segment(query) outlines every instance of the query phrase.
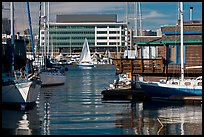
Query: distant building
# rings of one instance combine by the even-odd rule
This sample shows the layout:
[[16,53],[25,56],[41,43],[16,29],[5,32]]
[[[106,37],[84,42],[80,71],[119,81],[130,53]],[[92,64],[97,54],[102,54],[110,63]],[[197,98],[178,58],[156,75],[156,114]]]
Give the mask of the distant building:
[[[117,15],[113,14],[81,14],[79,15],[57,15],[56,22],[50,22],[49,25],[49,51],[51,50],[51,46],[53,46],[54,52],[63,52],[68,54],[71,48],[72,52],[81,52],[82,46],[83,48],[84,39],[87,38],[89,43],[91,52],[97,51],[99,52],[103,52],[109,49],[109,51],[113,51],[115,52],[116,50],[121,51],[122,47],[124,47],[126,43],[127,39],[126,37],[127,33],[127,24],[125,23],[117,22]],[[45,43],[45,36],[47,37],[44,30],[41,30],[41,36],[40,41],[41,51],[43,51],[43,47]]]
[[7,34],[8,36],[11,32],[10,25],[11,27],[11,21],[7,18],[2,18],[2,34]]
[[152,30],[143,30],[142,34],[143,32],[142,36],[157,36],[157,32]]

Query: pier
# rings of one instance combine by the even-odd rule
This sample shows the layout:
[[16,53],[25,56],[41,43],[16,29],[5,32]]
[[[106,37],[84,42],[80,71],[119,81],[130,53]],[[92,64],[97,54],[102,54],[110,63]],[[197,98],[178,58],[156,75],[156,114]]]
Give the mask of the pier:
[[150,101],[154,101],[169,102],[180,103],[192,105],[198,105],[202,104],[202,96],[171,96],[168,98],[152,98],[148,96],[149,95],[145,93],[144,90],[140,89],[112,89],[110,90],[104,90],[100,93],[103,95],[103,100],[127,100],[139,102]]
[[[176,65],[166,64],[167,60],[163,59],[165,58],[147,59],[143,59],[139,58],[135,59],[129,59],[123,58],[119,59],[115,58],[112,58],[114,64],[116,68],[116,72],[117,74],[124,73],[130,73],[133,75],[137,74],[145,76],[165,76],[163,77],[170,76],[180,76],[180,65]],[[186,71],[185,72],[185,76],[200,76],[202,73],[202,68],[197,68],[199,69],[189,69]]]
[[136,90],[132,89],[113,89],[109,90],[104,90],[100,93],[103,95],[103,100],[112,100],[116,99],[127,100],[132,100],[134,99],[138,101],[143,101],[148,99],[148,97],[143,90],[139,89]]

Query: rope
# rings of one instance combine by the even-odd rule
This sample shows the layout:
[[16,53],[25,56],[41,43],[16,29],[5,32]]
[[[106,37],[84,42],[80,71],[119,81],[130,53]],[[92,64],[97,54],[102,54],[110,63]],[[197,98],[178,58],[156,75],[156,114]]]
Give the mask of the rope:
[[158,117],[157,120],[160,124],[161,126],[162,127],[158,130],[157,134],[158,136],[161,130],[164,126]]

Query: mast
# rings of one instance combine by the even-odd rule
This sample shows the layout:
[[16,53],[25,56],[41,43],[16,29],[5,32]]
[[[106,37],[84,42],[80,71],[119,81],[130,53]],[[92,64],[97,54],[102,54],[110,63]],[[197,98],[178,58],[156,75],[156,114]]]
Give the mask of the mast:
[[11,42],[12,56],[12,71],[11,69],[12,73],[13,75],[14,69],[14,54],[15,56],[14,51],[14,39],[15,41],[14,34],[14,2],[10,2],[10,6],[11,8],[10,12],[11,24]]
[[46,2],[44,2],[44,64],[46,70]]
[[184,53],[183,49],[184,51],[183,44],[183,2],[180,2],[180,23],[181,31],[180,29],[181,37],[181,58],[180,56],[181,60],[181,79],[183,82],[184,78]]
[[32,32],[32,27],[30,13],[29,2],[26,2],[27,6],[28,15],[28,19],[30,30],[30,37],[32,48],[32,56],[33,58],[31,59],[35,60],[35,53],[34,44]]
[[51,58],[54,58],[53,53],[53,37],[51,36],[52,47],[51,50]]
[[38,26],[39,24],[38,28],[39,26],[38,31],[38,46],[37,49],[38,47],[38,52],[39,54],[40,46],[40,33],[41,27],[40,29],[41,23],[41,3],[40,1],[39,14],[39,19]]
[[137,16],[138,18],[137,14],[138,16],[137,11],[137,2],[134,2],[134,8],[135,6],[134,10],[134,14],[135,18],[134,17],[135,25],[135,36],[137,36]]
[[141,6],[141,2],[138,2],[138,6],[139,14],[140,28],[140,36],[142,36],[142,19]]
[[49,18],[50,6],[48,1],[47,6],[47,13],[48,11],[47,18],[47,28],[48,26],[47,30],[48,36],[47,35],[48,42],[47,42],[48,44],[47,49],[47,53],[48,51],[47,55],[49,55],[49,50],[50,44],[50,40],[49,35],[50,37],[49,32]]
[[70,36],[70,57],[71,55],[71,34]]
[[127,25],[128,23],[128,2],[126,2],[126,14],[125,18]]

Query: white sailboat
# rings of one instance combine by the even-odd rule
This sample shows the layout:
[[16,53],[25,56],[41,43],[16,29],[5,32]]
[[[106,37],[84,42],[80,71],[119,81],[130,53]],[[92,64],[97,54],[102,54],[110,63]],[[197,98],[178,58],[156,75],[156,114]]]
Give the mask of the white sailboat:
[[87,39],[85,37],[85,39],[82,50],[80,57],[80,59],[78,65],[79,66],[90,67],[94,67],[95,66],[92,59],[91,58],[89,46]]
[[[37,79],[30,77],[30,79],[26,77],[20,76],[22,77],[17,77],[17,75],[15,75],[16,70],[14,70],[14,53],[15,48],[13,48],[14,50],[12,50],[12,67],[11,71],[7,72],[2,69],[2,103],[8,104],[5,106],[11,107],[18,107],[25,109],[25,108],[33,106],[36,103],[37,99],[41,86],[41,82]],[[14,22],[14,4],[12,1],[11,4],[11,46],[15,47],[14,46]],[[2,68],[4,68],[3,65]],[[8,46],[10,45],[5,45]],[[1,64],[4,65],[6,64]]]
[[167,98],[173,95],[184,96],[202,96],[202,76],[199,77],[195,79],[184,79],[184,64],[183,53],[184,55],[183,49],[184,51],[183,44],[183,4],[184,3],[180,2],[180,17],[181,35],[181,79],[172,79],[167,81],[155,82],[139,82],[140,85],[144,90],[148,94],[152,97],[160,97],[164,98],[167,97]]
[[[64,84],[66,80],[66,75],[63,73],[57,68],[52,67],[52,65],[49,69],[47,65],[49,60],[48,61],[45,55],[44,56],[45,59],[44,62],[45,60],[44,65],[45,63],[44,67],[43,71],[42,69],[39,75],[42,82],[42,86],[51,86]],[[46,18],[44,18],[44,24],[45,34],[46,32]],[[45,48],[43,49],[46,49],[46,39],[45,42],[45,46],[44,44]],[[46,17],[45,13],[44,12],[44,17]],[[45,51],[44,51],[45,53],[47,52]],[[44,7],[45,9],[45,4]],[[48,14],[49,16],[49,13]],[[49,44],[49,41],[48,42]]]

